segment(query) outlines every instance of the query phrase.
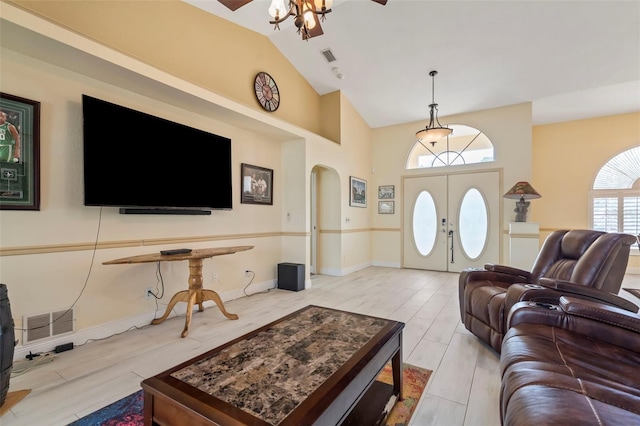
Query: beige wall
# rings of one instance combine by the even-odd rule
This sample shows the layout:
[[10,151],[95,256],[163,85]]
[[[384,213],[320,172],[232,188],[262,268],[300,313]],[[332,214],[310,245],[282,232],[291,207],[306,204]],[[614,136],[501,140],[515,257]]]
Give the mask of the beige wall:
[[[239,182],[240,163],[245,162],[279,170],[282,156],[281,143],[256,134],[92,79],[2,48],[1,91],[41,101],[41,210],[36,212],[2,211],[0,218],[2,250],[48,247],[45,251],[63,250],[63,252],[0,257],[1,280],[10,285],[11,301],[16,322],[20,327],[22,315],[31,315],[67,307],[78,296],[88,275],[87,286],[77,307],[77,327],[81,329],[155,309],[153,301],[143,299],[143,288],[156,286],[154,265],[103,266],[102,261],[133,255],[157,252],[167,244],[156,244],[157,240],[186,244],[191,248],[232,245],[256,245],[255,250],[205,262],[205,284],[222,292],[243,286],[245,269],[255,270],[257,282],[274,279],[272,266],[282,259],[279,239],[255,238],[262,234],[281,230],[282,176],[274,173],[274,208],[240,204],[239,191],[234,191],[232,211],[214,211],[211,216],[157,216],[119,215],[117,208],[83,207],[82,180],[82,128],[81,97],[83,93],[231,138],[234,182]],[[186,263],[162,264],[167,296],[186,287],[188,272]],[[72,251],[75,245],[92,245],[97,239],[100,245],[116,244],[138,246],[98,250],[91,269],[92,250]],[[205,190],[209,183],[193,182]],[[213,270],[218,275],[218,282],[213,282]],[[210,241],[198,242],[201,237]]]
[[[371,213],[375,207],[375,193],[371,184],[371,130],[345,96],[340,93],[335,95],[338,99],[332,98],[333,108],[339,107],[340,133],[341,144],[338,145],[328,140],[320,140],[308,146],[307,154],[309,175],[314,168],[320,168],[318,186],[321,192],[318,197],[319,236],[319,253],[318,264],[320,273],[345,274],[371,265],[371,244],[370,240],[371,224]],[[349,205],[349,193],[350,175],[367,180],[367,208],[353,207]],[[339,200],[340,209],[336,212],[335,200]]]
[[266,71],[275,79],[282,96],[280,107],[273,115],[303,128],[322,135],[320,116],[320,97],[268,39],[260,34],[240,27],[179,0],[136,0],[124,1],[102,0],[36,0],[10,2],[62,26],[153,66],[243,104],[259,110],[253,89],[254,76],[261,71]]
[[[197,14],[195,9],[180,2],[163,2],[150,20],[144,2],[108,2],[116,8],[107,10],[103,2],[27,2],[27,6],[83,34],[152,65],[147,76],[154,81],[162,77],[161,70],[177,77],[180,87],[160,100],[154,91],[163,87],[161,83],[137,88],[129,74],[114,66],[89,69],[95,73],[69,70],[45,61],[41,56],[2,48],[0,90],[42,102],[42,204],[40,212],[0,212],[0,239],[2,250],[47,247],[42,254],[0,255],[0,282],[9,284],[13,315],[19,328],[22,316],[67,308],[87,284],[77,306],[77,330],[83,330],[145,315],[155,310],[155,302],[143,299],[144,288],[156,286],[155,265],[103,266],[102,261],[183,246],[194,248],[235,245],[255,245],[255,250],[205,261],[205,286],[230,296],[239,295],[247,282],[244,271],[249,268],[257,273],[253,284],[272,285],[276,278],[275,265],[280,262],[309,263],[309,190],[311,170],[319,168],[319,266],[322,273],[344,274],[372,264],[400,266],[401,207],[397,203],[395,215],[377,215],[377,186],[395,184],[398,203],[402,176],[429,172],[403,170],[416,130],[424,126],[424,121],[371,130],[345,96],[338,92],[319,98],[284,59],[275,53],[264,37]],[[82,206],[82,152],[80,95],[85,93],[232,138],[235,181],[239,182],[241,161],[274,169],[274,206],[240,205],[238,192],[234,194],[234,210],[214,213],[209,217],[149,216],[122,216],[114,209]],[[496,162],[475,168],[502,168],[505,188],[518,180],[530,180],[544,197],[531,203],[533,216],[546,229],[567,225],[547,211],[555,208],[553,191],[539,175],[550,154],[559,160],[556,143],[567,142],[584,151],[584,140],[591,141],[579,125],[564,129],[535,127],[535,150],[532,150],[531,104],[518,105],[442,118],[441,122],[466,124],[482,130],[496,146]],[[163,39],[153,22],[164,22],[174,14],[205,22],[212,30],[206,49],[220,49],[217,55],[182,55],[179,43]],[[260,114],[251,89],[254,74],[261,69],[270,71],[289,95],[275,115]],[[610,149],[589,167],[598,167],[628,144],[638,143],[637,114],[612,123],[602,140],[611,135],[611,125],[621,129],[619,147]],[[187,265],[176,262],[162,265],[167,297],[186,287]],[[349,175],[368,181],[368,205],[366,209],[349,206]],[[222,29],[232,31],[237,40],[248,40],[230,51],[213,41]],[[247,126],[230,124],[228,107],[238,111],[248,104],[251,108],[241,113]],[[179,60],[168,60],[154,50],[158,39],[166,43]],[[285,130],[288,140],[254,129],[256,123]],[[311,116],[319,118],[320,103],[331,120],[325,127],[306,121]],[[567,169],[559,164],[542,170],[546,177],[560,179],[556,171]],[[183,96],[182,88],[194,82],[199,97]],[[74,46],[72,68],[88,56]],[[507,230],[512,207],[503,205],[503,230]],[[91,53],[110,62],[114,56],[109,49]],[[99,246],[94,260],[91,249],[100,223]],[[57,27],[53,37],[67,40],[65,29]],[[119,59],[128,67],[141,69],[134,59]],[[222,94],[225,98],[215,103],[208,94]],[[592,144],[591,153],[603,149],[601,144]],[[598,134],[601,123],[595,121],[593,133]],[[184,31],[184,37],[192,37],[199,32]],[[121,14],[127,15],[124,24],[117,23]],[[583,178],[592,181],[595,169]],[[205,48],[192,38],[186,39],[190,43]],[[32,30],[45,32],[38,23]],[[122,86],[111,82],[122,78]],[[201,64],[214,58],[218,62]]]
[[[640,113],[626,114],[538,126],[533,127],[533,178],[531,182],[543,198],[532,201],[532,220],[540,223],[541,239],[556,229],[588,228],[589,224],[588,194],[592,187],[597,173],[604,164],[619,153],[640,145]],[[629,266],[638,270],[640,266],[640,256],[631,256]]]
[[[405,166],[408,155],[415,142],[415,132],[424,126],[424,121],[373,129],[373,163],[372,190],[377,191],[378,185],[395,185],[395,215],[377,215],[377,192],[372,192],[372,200],[376,205],[376,209],[372,211],[372,226],[377,231],[373,233],[373,263],[388,266],[401,266],[402,226],[402,195],[401,180],[403,176],[434,175],[445,173],[442,168],[405,170]],[[503,175],[502,190],[506,190],[518,180],[530,180],[532,167],[531,156],[532,149],[531,132],[531,104],[527,103],[504,107],[439,118],[443,124],[464,124],[482,131],[493,143],[495,150],[495,161],[464,166],[451,166],[447,172],[475,171],[490,169],[502,169]],[[513,220],[513,206],[509,203],[503,203],[502,231],[507,232],[509,221]],[[508,264],[508,235],[504,234],[502,244],[501,261]]]
[[[325,217],[335,217],[335,239],[326,246],[337,256],[329,261],[329,272],[339,274],[370,265],[369,209],[356,209],[350,229],[343,233],[341,220],[348,208],[347,188],[350,174],[369,179],[370,155],[370,130],[348,101],[336,93],[329,97],[331,111],[339,122],[347,120],[341,145],[273,116],[242,112],[244,119],[229,110],[242,111],[241,103],[221,98],[221,105],[210,104],[216,97],[185,80],[167,77],[161,70],[142,66],[133,59],[116,55],[109,49],[97,49],[91,53],[115,61],[117,66],[105,67],[82,52],[90,51],[92,43],[65,30],[3,4],[3,19],[32,28],[42,36],[33,38],[44,49],[30,49],[11,39],[17,32],[9,27],[3,27],[0,91],[40,101],[42,105],[41,135],[42,199],[40,212],[3,211],[0,215],[1,244],[0,281],[9,284],[12,310],[17,326],[21,326],[23,316],[68,308],[75,298],[83,292],[76,306],[76,330],[86,334],[107,324],[133,322],[146,318],[156,309],[154,301],[144,299],[144,289],[157,285],[155,264],[104,266],[103,261],[134,255],[153,253],[165,248],[182,247],[198,248],[237,245],[255,245],[254,250],[204,261],[204,284],[229,299],[240,296],[248,280],[243,271],[250,269],[256,273],[253,283],[267,288],[276,282],[276,264],[280,262],[309,263],[309,188],[311,169],[319,163],[335,174],[329,181],[331,194]],[[83,93],[232,138],[234,182],[239,182],[240,163],[245,162],[274,169],[274,206],[242,205],[239,201],[239,192],[235,193],[233,211],[215,211],[211,217],[119,215],[116,208],[84,207],[82,197],[82,172],[81,97]],[[187,288],[187,262],[161,263],[165,287],[164,304],[175,292]],[[76,61],[57,64],[58,55],[41,52],[48,49],[71,55]],[[98,227],[100,231],[95,259],[92,250]],[[144,69],[152,84],[135,74]],[[165,86],[164,80],[178,85],[176,89]],[[309,99],[303,91],[299,97],[290,99]],[[280,126],[286,131],[273,131]]]

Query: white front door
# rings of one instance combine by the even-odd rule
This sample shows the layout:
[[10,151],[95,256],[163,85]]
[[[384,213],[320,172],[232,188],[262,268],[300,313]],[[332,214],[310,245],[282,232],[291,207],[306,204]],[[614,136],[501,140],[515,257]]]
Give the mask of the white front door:
[[499,262],[500,244],[500,174],[496,171],[478,173],[456,174],[421,177],[406,177],[403,182],[403,267],[410,268],[457,272],[468,267],[481,267],[486,263],[495,263]]

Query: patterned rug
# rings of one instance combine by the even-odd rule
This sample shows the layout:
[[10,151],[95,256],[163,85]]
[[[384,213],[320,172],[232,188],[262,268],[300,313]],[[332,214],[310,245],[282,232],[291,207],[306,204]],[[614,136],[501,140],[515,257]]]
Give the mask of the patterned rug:
[[640,289],[628,288],[624,288],[622,289],[630,293],[634,296],[640,299]]
[[[144,424],[143,417],[143,391],[140,390],[90,414],[70,424],[70,426],[140,426]],[[405,363],[403,371],[404,400],[396,402],[385,422],[385,426],[403,426],[408,424],[428,381],[432,371],[413,366]],[[387,364],[378,377],[378,381],[389,384],[393,384],[391,364]]]

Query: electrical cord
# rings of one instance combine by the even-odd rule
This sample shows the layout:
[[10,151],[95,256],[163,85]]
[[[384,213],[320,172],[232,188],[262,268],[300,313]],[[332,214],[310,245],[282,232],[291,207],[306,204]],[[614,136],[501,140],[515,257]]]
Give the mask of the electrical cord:
[[[165,289],[164,281],[161,270],[161,263],[159,260],[156,264],[156,293],[150,292],[151,296],[153,296],[156,305],[156,309],[154,313],[154,319],[156,319],[159,309],[159,300],[164,297]],[[177,311],[176,313],[175,306],[172,310],[175,316],[178,316]],[[165,307],[168,304],[164,304]]]
[[16,377],[22,375],[39,365],[45,364],[51,362],[57,357],[51,352],[33,354],[31,353],[27,357],[30,359],[27,361],[18,361],[14,362],[12,368],[11,377]]
[[141,330],[146,328],[150,326],[151,324],[146,325],[141,327],[137,326],[132,326],[123,331],[116,333],[110,335],[102,338],[93,338],[85,340],[82,344],[74,345],[74,348],[80,347],[90,342],[101,341],[109,339],[115,336],[117,336],[125,333],[132,330]]
[[[156,300],[156,306],[157,304],[157,300],[162,298],[164,295],[165,290],[163,278],[160,267],[161,263],[159,260],[157,263],[156,261],[156,280],[157,278],[156,287],[156,293],[151,292],[151,294]],[[156,294],[160,291],[160,295]],[[158,288],[158,285],[160,285],[160,288]]]
[[35,327],[29,328],[15,328],[15,330],[24,331],[28,331],[35,330],[43,328],[48,327],[55,322],[61,319],[66,317],[67,313],[71,311],[77,303],[83,294],[88,284],[92,271],[93,267],[98,244],[101,225],[102,207],[100,207],[99,212],[98,226],[94,243],[92,255],[91,260],[87,274],[82,288],[80,293],[70,307],[61,315],[54,319],[50,322],[46,324]]
[[251,278],[248,284],[244,287],[243,291],[245,295],[245,296],[250,297],[257,294],[264,294],[269,292],[271,290],[269,289],[268,289],[264,291],[248,294],[246,291],[247,289],[252,283],[255,277],[255,272],[249,270],[245,271],[252,274]]

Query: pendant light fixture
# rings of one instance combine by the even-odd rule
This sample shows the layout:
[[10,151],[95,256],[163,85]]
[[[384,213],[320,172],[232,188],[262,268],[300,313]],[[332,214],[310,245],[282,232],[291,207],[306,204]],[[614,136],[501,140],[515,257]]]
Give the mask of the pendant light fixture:
[[434,70],[429,73],[432,78],[432,102],[429,106],[430,112],[430,120],[427,127],[417,132],[416,136],[419,141],[423,143],[431,143],[433,147],[437,141],[451,134],[452,133],[452,129],[442,126],[438,119],[438,104],[435,103],[434,86],[435,77],[438,72]]

